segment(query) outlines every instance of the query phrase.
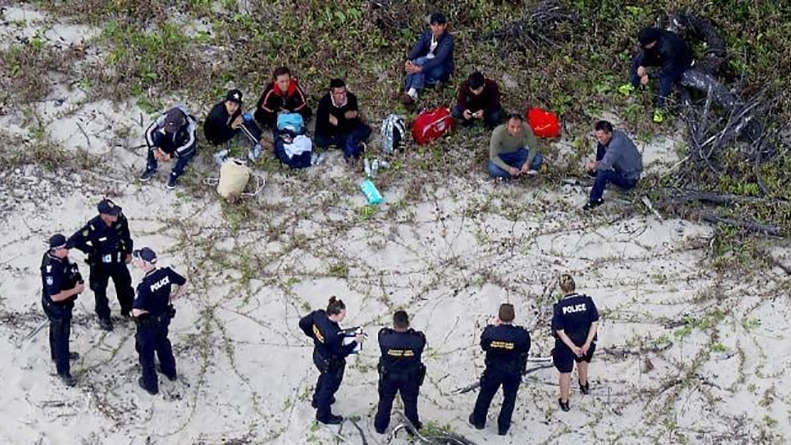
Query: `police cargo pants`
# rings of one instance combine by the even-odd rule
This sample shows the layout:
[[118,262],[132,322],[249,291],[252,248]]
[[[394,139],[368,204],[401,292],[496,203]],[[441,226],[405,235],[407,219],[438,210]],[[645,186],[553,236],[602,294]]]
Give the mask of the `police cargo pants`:
[[143,382],[147,389],[157,393],[158,390],[158,380],[156,372],[155,359],[155,353],[160,363],[162,373],[168,376],[176,376],[176,366],[171,343],[168,338],[168,332],[169,318],[163,315],[158,322],[156,319],[151,319],[141,322],[137,329],[136,338],[136,348],[139,354],[139,360],[142,370],[142,374]]
[[112,263],[101,263],[92,266],[90,272],[90,286],[94,293],[95,297],[95,312],[100,319],[110,319],[110,313],[111,313],[107,296],[107,288],[110,277],[112,278],[116,291],[122,314],[127,314],[131,311],[134,294],[131,284],[131,277],[127,265],[122,262],[114,262]]
[[520,373],[516,373],[500,372],[487,369],[481,378],[481,384],[479,393],[472,416],[476,425],[485,425],[489,407],[493,398],[501,385],[503,389],[503,401],[500,413],[498,417],[498,430],[502,432],[506,431],[510,428],[511,420],[515,404],[518,389],[521,382],[521,377]]
[[384,432],[389,424],[393,402],[397,392],[399,393],[404,404],[405,417],[418,429],[422,427],[419,418],[417,405],[419,392],[419,376],[415,375],[398,375],[388,374],[382,376],[379,380],[378,393],[379,391],[379,402],[377,411],[374,422],[375,429],[379,432]]
[[69,350],[70,327],[72,316],[72,308],[60,305],[43,303],[44,310],[49,320],[49,339],[51,358],[55,362],[58,375],[66,375],[70,373]]
[[336,360],[330,362],[329,367],[324,370],[319,369],[321,373],[318,378],[314,394],[313,399],[317,408],[316,419],[322,421],[327,420],[332,413],[331,406],[334,395],[342,382],[346,364],[345,360]]

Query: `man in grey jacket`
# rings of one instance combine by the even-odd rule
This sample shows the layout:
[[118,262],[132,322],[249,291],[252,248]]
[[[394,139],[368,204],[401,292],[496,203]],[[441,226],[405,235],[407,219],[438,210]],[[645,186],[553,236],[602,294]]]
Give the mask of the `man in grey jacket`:
[[582,208],[589,211],[603,203],[602,195],[607,184],[612,183],[621,188],[626,190],[634,188],[637,184],[643,169],[641,155],[632,140],[621,131],[614,131],[611,122],[601,120],[595,124],[595,134],[597,141],[596,161],[590,160],[586,166],[588,173],[595,176],[595,181],[591,190],[589,202]]

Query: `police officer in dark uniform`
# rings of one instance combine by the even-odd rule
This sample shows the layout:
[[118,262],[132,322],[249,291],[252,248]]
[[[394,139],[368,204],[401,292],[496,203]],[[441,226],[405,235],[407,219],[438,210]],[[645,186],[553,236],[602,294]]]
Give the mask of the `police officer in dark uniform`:
[[320,372],[313,397],[312,406],[317,409],[316,420],[325,424],[340,424],[343,420],[342,416],[332,414],[331,405],[334,401],[334,395],[342,381],[346,363],[346,356],[354,352],[358,345],[362,343],[364,338],[363,334],[357,334],[354,340],[344,345],[344,335],[338,323],[342,322],[346,314],[346,308],[344,302],[333,296],[329,300],[326,311],[321,309],[314,311],[299,320],[299,327],[306,335],[314,340],[313,361]]
[[498,315],[493,324],[486,327],[481,335],[481,347],[486,353],[486,368],[481,379],[480,391],[473,411],[468,420],[477,430],[485,427],[487,413],[493,397],[502,384],[504,397],[498,420],[498,431],[499,435],[505,435],[510,427],[512,415],[521,378],[526,366],[527,357],[531,344],[529,332],[524,327],[512,325],[515,315],[513,305],[505,303],[500,305]]
[[[131,313],[137,323],[136,346],[142,371],[142,377],[138,379],[138,385],[152,395],[158,394],[158,381],[154,359],[155,351],[160,363],[160,371],[170,380],[174,382],[177,378],[176,365],[168,335],[169,322],[175,314],[175,309],[171,303],[172,299],[178,298],[185,290],[186,278],[175,272],[170,267],[156,268],[157,256],[153,250],[147,247],[133,252],[134,262],[145,274],[138,286]],[[171,298],[172,285],[180,286]]]
[[554,366],[560,372],[559,381],[560,391],[559,406],[564,411],[569,411],[570,375],[576,361],[579,378],[578,383],[583,394],[588,394],[590,389],[588,378],[588,365],[591,360],[595,350],[599,315],[598,311],[591,297],[576,293],[574,280],[570,275],[564,274],[559,278],[559,284],[564,297],[554,305],[554,312],[552,322],[552,330],[556,340],[552,353]]
[[393,328],[382,328],[377,336],[382,354],[378,365],[379,377],[379,402],[374,424],[376,430],[380,435],[384,433],[389,424],[392,406],[396,393],[400,392],[405,409],[405,415],[416,428],[420,429],[422,426],[419,420],[417,405],[419,390],[425,376],[426,369],[421,360],[421,356],[426,344],[425,336],[422,332],[413,330],[409,326],[409,319],[406,311],[396,311],[393,318]]
[[132,307],[134,292],[131,285],[131,277],[126,264],[130,262],[133,245],[126,217],[122,213],[121,208],[108,199],[103,199],[97,206],[99,215],[91,219],[86,225],[71,236],[67,242],[67,248],[77,248],[88,255],[87,261],[90,266],[90,287],[95,293],[95,309],[101,328],[108,331],[113,330],[106,290],[109,278],[113,279],[122,315],[127,316]]
[[41,270],[43,287],[42,298],[42,306],[50,322],[49,333],[49,340],[52,360],[55,361],[58,377],[68,386],[74,386],[75,382],[70,372],[70,360],[78,359],[79,355],[75,352],[69,352],[69,345],[70,327],[74,303],[79,293],[84,291],[85,286],[76,264],[70,263],[68,257],[68,250],[65,236],[61,234],[56,234],[49,239],[49,249],[42,258]]

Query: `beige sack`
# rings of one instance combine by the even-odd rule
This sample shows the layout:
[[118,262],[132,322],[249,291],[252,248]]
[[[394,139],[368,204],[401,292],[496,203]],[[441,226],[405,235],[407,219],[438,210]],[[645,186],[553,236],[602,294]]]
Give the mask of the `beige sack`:
[[222,165],[220,171],[220,176],[216,191],[225,199],[233,199],[237,198],[244,192],[251,175],[251,170],[242,162],[236,159],[228,159]]

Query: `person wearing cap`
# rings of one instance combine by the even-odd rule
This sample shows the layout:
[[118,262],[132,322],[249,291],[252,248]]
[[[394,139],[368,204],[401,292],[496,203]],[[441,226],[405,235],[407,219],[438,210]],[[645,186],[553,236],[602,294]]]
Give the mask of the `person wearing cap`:
[[221,161],[229,153],[228,142],[235,137],[241,134],[250,142],[251,146],[248,157],[251,161],[255,161],[261,156],[261,130],[252,118],[251,114],[243,112],[243,93],[236,88],[228,91],[224,100],[214,105],[204,122],[204,134],[208,142],[216,146],[226,144],[226,147],[214,157]]
[[127,265],[131,260],[133,245],[127,220],[122,212],[122,208],[109,199],[104,199],[97,205],[98,215],[88,221],[86,225],[74,233],[67,241],[67,248],[75,248],[87,254],[87,261],[90,266],[89,284],[95,295],[95,309],[101,328],[108,331],[113,331],[110,308],[106,292],[109,279],[113,279],[122,315],[127,315],[131,309],[134,293],[131,284],[131,278]]
[[158,161],[169,161],[176,158],[176,162],[171,171],[167,185],[168,190],[176,187],[178,178],[183,174],[188,164],[197,152],[197,121],[183,106],[177,106],[165,112],[148,127],[145,133],[146,142],[148,150],[146,169],[139,178],[143,182],[147,182],[152,178],[158,167]]
[[420,331],[416,331],[410,327],[408,315],[405,311],[401,310],[394,313],[393,320],[393,328],[382,328],[378,334],[378,338],[381,354],[378,366],[379,376],[378,388],[379,396],[379,402],[374,422],[375,430],[380,434],[384,434],[389,424],[393,401],[398,392],[404,404],[404,410],[406,418],[419,430],[422,426],[419,418],[417,404],[420,387],[425,377],[426,369],[420,360],[426,345],[425,335]]
[[55,362],[57,375],[66,386],[74,386],[75,382],[70,372],[70,361],[79,358],[79,354],[69,351],[70,328],[74,303],[79,293],[84,292],[85,286],[76,264],[70,262],[68,256],[69,251],[66,238],[61,234],[55,234],[49,240],[49,249],[43,256],[40,269],[42,278],[42,303],[43,309],[49,320],[49,340],[51,359]]
[[[177,380],[177,371],[171,343],[168,338],[168,329],[170,321],[176,313],[171,301],[182,295],[186,288],[187,279],[169,267],[157,268],[157,255],[152,249],[145,247],[133,252],[133,263],[146,274],[138,285],[131,312],[137,324],[136,343],[142,375],[137,381],[140,387],[152,395],[158,394],[159,385],[155,363],[155,352],[160,362],[159,371],[171,381]],[[171,296],[173,285],[179,287]]]
[[560,374],[559,378],[560,396],[558,400],[560,408],[564,411],[569,411],[570,377],[575,362],[577,363],[578,381],[580,389],[583,394],[589,394],[590,388],[588,380],[588,366],[595,351],[599,316],[597,308],[591,297],[576,292],[574,279],[569,274],[563,274],[558,281],[563,296],[554,306],[552,322],[552,329],[555,339],[555,346],[552,352],[553,363]]
[[358,159],[364,152],[366,147],[365,142],[371,134],[371,128],[361,118],[356,95],[348,91],[345,83],[341,78],[331,79],[329,86],[329,92],[320,99],[317,109],[315,135],[316,145],[321,148],[326,148],[332,144],[343,149],[344,158],[348,161]]
[[505,435],[510,427],[518,389],[521,382],[521,378],[526,366],[527,358],[531,345],[530,333],[524,328],[512,324],[515,318],[515,314],[513,305],[505,303],[500,305],[498,315],[493,322],[484,329],[480,342],[482,348],[486,353],[485,370],[480,380],[480,390],[472,413],[469,418],[469,422],[477,429],[484,429],[486,420],[491,401],[501,385],[503,389],[503,400],[498,420],[498,435]]
[[279,67],[274,70],[272,80],[265,88],[257,103],[254,116],[258,123],[267,128],[276,129],[277,117],[279,113],[297,113],[301,115],[306,123],[312,117],[312,110],[307,106],[306,95],[287,67]]
[[486,78],[478,71],[474,71],[462,84],[459,89],[456,103],[452,110],[452,116],[460,122],[462,126],[467,127],[471,126],[477,121],[483,121],[487,128],[493,129],[502,122],[503,116],[499,88],[495,80]]
[[[666,100],[672,89],[674,83],[679,82],[684,72],[693,64],[693,54],[686,42],[677,33],[653,27],[645,27],[638,34],[638,39],[641,51],[632,61],[630,69],[630,83],[620,87],[618,91],[627,96],[638,87],[647,85],[651,77],[659,79],[659,93],[653,118],[654,122],[661,123],[664,119],[664,112]],[[660,67],[654,72],[650,74],[646,67]]]
[[430,29],[425,31],[409,53],[408,58],[404,65],[406,76],[405,88],[399,99],[404,105],[412,106],[417,99],[419,91],[429,84],[435,84],[439,82],[447,82],[454,71],[454,39],[447,31],[447,20],[443,13],[434,13],[429,18]]
[[596,160],[589,160],[586,166],[587,173],[596,178],[590,193],[590,197],[583,210],[591,210],[601,205],[604,201],[602,197],[606,186],[611,183],[624,190],[633,189],[637,184],[643,171],[642,156],[633,141],[624,132],[614,130],[610,122],[602,120],[595,123],[595,137],[597,141]]

